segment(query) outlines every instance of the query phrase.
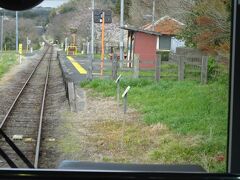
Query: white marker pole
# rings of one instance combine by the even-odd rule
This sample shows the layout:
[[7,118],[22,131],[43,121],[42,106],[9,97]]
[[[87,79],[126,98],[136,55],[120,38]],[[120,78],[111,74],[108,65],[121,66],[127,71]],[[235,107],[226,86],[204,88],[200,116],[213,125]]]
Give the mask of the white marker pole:
[[120,76],[116,79],[115,83],[117,84],[117,100],[118,106],[119,108],[120,102],[120,82],[122,75],[118,75]]
[[126,114],[127,110],[127,99],[128,91],[130,90],[130,86],[128,86],[122,95],[122,98],[124,98],[124,114]]
[[[130,90],[130,86],[128,86],[122,95],[122,98],[124,98],[124,114],[126,114],[127,110],[127,99],[128,91]],[[125,125],[126,123],[126,117],[124,117],[122,127],[122,135],[121,148],[123,148],[124,140]]]

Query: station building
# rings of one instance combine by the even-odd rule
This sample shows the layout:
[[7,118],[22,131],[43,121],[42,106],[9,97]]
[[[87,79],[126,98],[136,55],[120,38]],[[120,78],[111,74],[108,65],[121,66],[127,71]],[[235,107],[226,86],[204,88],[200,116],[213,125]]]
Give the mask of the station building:
[[176,36],[181,30],[183,28],[184,24],[175,19],[168,16],[164,16],[158,20],[154,23],[148,24],[144,26],[139,28],[127,26],[121,28],[128,31],[127,50],[127,60],[131,62],[134,58],[134,54],[138,54],[140,62],[140,68],[149,67],[155,66],[150,63],[145,63],[148,61],[152,61],[156,60],[157,56],[156,54],[158,50],[170,51],[175,52],[177,47],[181,47],[185,45],[183,41],[177,39]]

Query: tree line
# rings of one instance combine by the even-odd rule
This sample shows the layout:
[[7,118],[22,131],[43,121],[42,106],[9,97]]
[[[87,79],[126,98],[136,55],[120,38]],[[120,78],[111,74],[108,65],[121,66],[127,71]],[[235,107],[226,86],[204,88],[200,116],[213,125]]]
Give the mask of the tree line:
[[[177,0],[155,0],[156,4],[155,15],[155,21],[164,16],[168,15],[185,24],[181,32],[177,37],[185,41],[188,47],[194,47],[213,55],[219,54],[228,57],[230,48],[231,15],[231,0]],[[62,42],[69,32],[70,27],[74,27],[78,29],[78,36],[86,41],[86,37],[90,37],[90,32],[91,12],[88,7],[91,7],[91,1],[79,0],[74,0],[52,11],[49,17],[49,22],[48,34],[54,38],[58,38]],[[125,23],[136,27],[140,27],[148,23],[152,23],[152,16],[153,0],[125,0],[124,7],[125,11],[124,12]],[[95,4],[96,8],[111,9],[113,13],[113,23],[119,26],[120,10],[120,6],[121,0],[95,0]]]

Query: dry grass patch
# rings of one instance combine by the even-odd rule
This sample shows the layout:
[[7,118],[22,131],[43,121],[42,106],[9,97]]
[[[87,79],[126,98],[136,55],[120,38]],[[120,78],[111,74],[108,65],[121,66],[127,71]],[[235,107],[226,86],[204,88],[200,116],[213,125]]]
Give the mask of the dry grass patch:
[[[223,163],[222,154],[221,152],[217,153],[209,153],[203,145],[208,144],[212,140],[204,138],[206,136],[193,134],[184,135],[171,130],[166,125],[159,123],[150,125],[144,122],[141,114],[131,107],[125,116],[122,111],[118,111],[116,102],[114,98],[97,96],[93,95],[92,91],[87,91],[86,106],[82,112],[78,113],[74,113],[64,112],[63,115],[65,120],[65,124],[61,130],[64,134],[59,144],[60,149],[63,151],[64,157],[63,159],[74,160],[81,160],[99,162],[137,163],[144,164],[197,164],[203,166],[206,170],[211,171],[211,169],[218,169],[218,164]],[[123,132],[123,122],[126,118],[126,122],[124,130],[124,136],[122,136]],[[209,146],[210,151],[214,148]]]
[[[89,142],[103,155],[103,160],[111,162],[141,163],[158,163],[167,164],[176,163],[189,164],[193,163],[192,160],[192,155],[190,153],[194,148],[200,145],[202,141],[202,137],[190,137],[177,135],[172,133],[165,125],[159,124],[149,126],[143,123],[137,122],[127,122],[125,127],[124,136],[122,136],[122,122],[116,121],[106,121],[104,122],[99,122],[94,124],[90,127],[90,131],[94,132],[93,135],[88,137]],[[200,156],[195,158],[200,159]]]

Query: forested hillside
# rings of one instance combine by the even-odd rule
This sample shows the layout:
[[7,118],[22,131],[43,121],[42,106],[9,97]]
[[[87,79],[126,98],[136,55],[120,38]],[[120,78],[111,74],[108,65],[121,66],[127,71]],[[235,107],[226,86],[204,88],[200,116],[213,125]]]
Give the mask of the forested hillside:
[[[39,36],[35,27],[37,26],[41,26],[45,27],[48,22],[49,14],[50,13],[52,9],[50,8],[36,7],[38,8],[30,9],[32,10],[22,11],[18,12],[19,22],[19,43],[23,44],[24,49],[26,49],[27,40],[27,36],[31,42],[31,48],[32,46],[34,50],[35,49],[39,48],[39,43],[41,39]],[[16,22],[15,15],[16,17],[16,12],[12,11],[2,10],[1,13],[2,14],[4,18],[3,25],[3,44],[5,49],[8,50],[14,50],[15,48],[15,33]]]
[[[230,41],[230,29],[231,15],[230,11],[231,5],[230,0],[214,0],[210,1],[204,0],[155,0],[155,21],[164,16],[168,15],[185,24],[183,31],[178,37],[186,42],[186,45],[190,47],[196,47],[211,54],[220,54],[226,57],[229,55]],[[49,36],[62,42],[67,37],[70,35],[70,28],[74,28],[78,30],[78,41],[81,42],[90,40],[91,24],[91,1],[81,0],[73,0],[52,11],[49,17],[49,23],[47,33]],[[139,27],[152,22],[153,4],[153,0],[125,0],[124,9],[124,23],[132,26]],[[118,43],[119,37],[120,0],[95,0],[95,8],[100,9],[111,9],[113,13],[113,24],[106,24],[106,43],[108,43],[108,39],[111,39],[112,43]],[[97,42],[100,40],[101,32],[101,25],[96,24],[95,38]]]
[[[70,36],[70,28],[74,28],[77,29],[78,43],[90,40],[91,24],[91,1],[81,0],[73,0],[52,11],[49,17],[49,24],[47,30],[47,35],[55,40],[63,42],[65,38]],[[152,22],[152,1],[140,0],[131,0],[127,1],[125,0],[124,9],[124,17],[125,23],[123,24],[128,24],[132,26],[139,27],[148,23]],[[106,24],[106,43],[118,44],[119,39],[119,35],[120,31],[119,27],[120,5],[120,0],[95,0],[95,9],[108,9],[112,10],[113,16],[113,24]],[[175,17],[179,19],[181,12],[181,1],[169,0],[156,0],[155,20],[156,20],[165,15],[169,15]],[[95,38],[97,42],[101,39],[101,25],[95,23],[96,30],[95,34]],[[175,10],[178,9],[178,11]]]

